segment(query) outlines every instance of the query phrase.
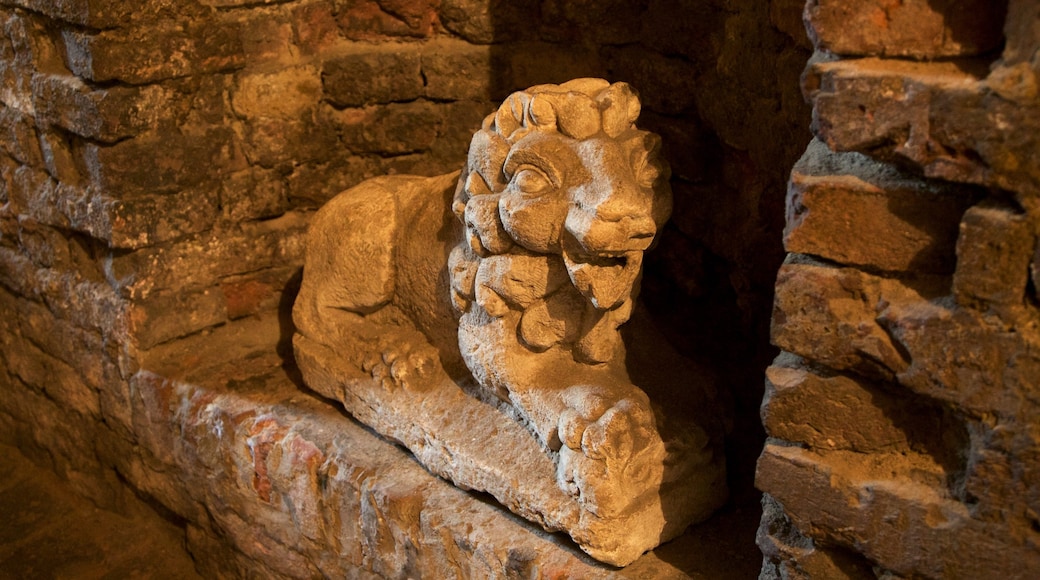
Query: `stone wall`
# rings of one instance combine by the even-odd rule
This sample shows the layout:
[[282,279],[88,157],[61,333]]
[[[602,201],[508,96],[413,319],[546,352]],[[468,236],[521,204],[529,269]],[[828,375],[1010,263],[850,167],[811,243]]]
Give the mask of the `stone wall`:
[[995,2],[811,0],[804,14],[817,51],[802,81],[813,106],[814,141],[791,173],[784,240],[789,255],[778,274],[771,340],[784,351],[767,371],[767,391],[761,414],[770,438],[758,463],[757,484],[766,494],[758,542],[765,555],[761,578],[1031,578],[1040,574],[1040,293],[1040,164],[1038,75],[1040,71],[1040,3],[1030,0]]
[[[187,528],[191,547],[206,570],[296,576],[357,570],[407,574],[410,551],[392,545],[434,546],[431,536],[472,549],[424,559],[427,563],[486,557],[501,573],[531,558],[496,552],[493,537],[453,539],[430,528],[372,528],[383,517],[377,506],[422,506],[403,490],[401,503],[380,499],[384,489],[399,490],[373,458],[327,461],[335,445],[385,454],[391,446],[358,429],[308,439],[321,453],[310,454],[281,421],[304,413],[311,396],[292,383],[288,314],[302,261],[301,236],[314,209],[334,194],[370,176],[388,173],[440,174],[460,166],[473,128],[512,89],[592,75],[629,81],[644,94],[644,127],[660,132],[675,175],[676,215],[648,262],[643,294],[673,341],[686,353],[704,356],[733,386],[735,413],[731,450],[737,486],[748,481],[762,436],[754,412],[761,394],[760,372],[773,353],[765,337],[774,273],[783,256],[779,243],[786,172],[807,141],[808,112],[794,82],[809,54],[795,0],[645,0],[637,2],[450,0],[143,0],[0,0],[0,424],[0,435],[103,505],[116,506],[127,489],[150,499]],[[350,502],[313,486],[350,465]],[[237,371],[188,376],[213,355]],[[323,561],[358,534],[369,534],[359,553]],[[328,521],[338,502],[366,512],[353,520]],[[242,344],[250,333],[281,359]],[[268,398],[254,386],[275,380]],[[321,471],[306,467],[321,457]]]

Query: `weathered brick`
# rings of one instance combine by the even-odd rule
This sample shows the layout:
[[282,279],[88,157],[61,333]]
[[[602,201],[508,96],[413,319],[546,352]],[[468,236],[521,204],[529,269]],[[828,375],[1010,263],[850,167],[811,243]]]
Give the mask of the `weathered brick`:
[[73,368],[63,361],[38,349],[31,342],[25,341],[18,347],[4,352],[8,370],[26,384],[45,394],[59,404],[76,410],[80,413],[96,420],[100,418],[100,413],[98,395],[92,386],[85,383],[78,369]]
[[1040,176],[1035,169],[1040,161],[1039,138],[1035,132],[1018,130],[1040,114],[1034,71],[1010,70],[997,66],[987,77],[988,65],[983,61],[916,63],[891,59],[865,59],[815,63],[805,78],[805,87],[814,104],[813,132],[833,150],[863,152],[882,159],[891,159],[920,166],[926,176],[1026,192],[1035,197],[1040,190]]
[[319,207],[335,195],[369,178],[385,174],[385,160],[377,156],[346,156],[320,164],[302,164],[293,168],[293,173],[287,177],[289,199],[293,206],[309,207],[314,208]]
[[110,145],[103,145],[91,142],[83,146],[84,163],[89,171],[92,184],[116,199],[136,195],[178,191],[213,179],[242,168],[245,164],[238,149],[235,133],[229,126],[207,126],[202,128],[189,127],[151,132]]
[[[777,279],[772,324],[772,343],[781,348],[833,368],[886,379],[906,369],[909,362],[894,344],[884,328],[877,323],[878,318],[892,303],[901,302],[915,303],[926,299],[915,290],[894,279],[881,278],[854,269],[834,267],[808,261],[793,254],[780,269]],[[940,289],[927,289],[934,296]]]
[[[941,412],[918,405],[898,393],[898,387],[886,386],[861,378],[843,375],[821,376],[795,359],[782,355],[766,372],[766,391],[762,406],[762,419],[768,435],[819,450],[849,450],[861,453],[910,451],[914,447],[932,443],[944,427]],[[946,429],[952,433],[952,425],[945,425]],[[958,447],[952,454],[961,452]],[[936,449],[936,443],[928,446]]]
[[501,9],[513,3],[485,0],[441,0],[439,7],[439,18],[444,27],[471,43],[480,44],[490,44],[495,41],[511,40],[511,38],[503,38],[509,31],[509,27],[505,27],[500,31],[495,29],[496,18],[500,18]]
[[[799,530],[816,540],[855,548],[872,561],[902,576],[938,577],[1022,577],[1021,572],[1040,570],[1040,555],[1023,534],[1009,534],[1006,526],[973,519],[967,505],[947,498],[941,482],[946,475],[924,456],[889,454],[881,456],[841,452],[817,453],[797,448],[767,444],[758,464],[756,486],[776,499]],[[950,537],[971,546],[972,550],[950,550]]]
[[425,80],[424,93],[426,97],[437,100],[474,100],[485,101],[490,99],[493,85],[492,56],[490,47],[472,45],[465,42],[450,40],[435,40],[423,45],[421,59],[422,75]]
[[328,107],[323,112],[329,123],[338,130],[344,147],[355,153],[376,153],[390,155],[399,155],[427,150],[433,145],[444,122],[442,107],[428,101],[416,101],[409,103],[393,103],[380,107],[373,106],[339,111]]
[[1003,40],[1004,10],[998,9],[988,0],[811,0],[807,5],[805,13],[809,34],[817,48],[841,55],[858,56],[865,55],[907,57],[922,59],[983,54],[998,48]]
[[143,87],[118,87],[96,90],[85,85],[79,78],[69,75],[41,75],[33,76],[32,85],[33,100],[38,120],[67,130],[80,136],[104,142],[113,142],[156,127],[170,112],[170,99],[174,98],[174,91],[159,85],[151,85]]
[[[502,100],[512,92],[545,83],[561,83],[575,78],[590,77],[606,77],[607,67],[598,51],[589,48],[573,46],[571,50],[559,51],[559,45],[543,42],[519,42],[510,45],[510,50],[496,52],[492,61],[493,79],[493,100]],[[625,75],[638,90],[642,80],[651,75],[648,71],[652,68],[658,71],[668,67],[669,59],[660,55],[639,67],[639,57],[626,58],[621,54],[613,54],[618,70],[614,71],[619,77]],[[679,99],[685,99],[689,95],[674,95]],[[667,99],[672,98],[661,94],[658,98]],[[677,82],[683,82],[679,79],[667,79]],[[650,57],[651,53],[644,55]]]
[[975,416],[993,415],[1018,418],[1023,421],[1035,421],[1040,407],[1040,380],[1040,350],[1015,329],[1014,323],[1004,323],[995,317],[972,310],[951,305],[949,300],[929,302],[890,304],[879,320],[910,361],[897,377],[900,384],[924,396],[948,403]]
[[341,107],[353,107],[365,105],[414,100],[423,94],[423,79],[421,69],[420,46],[391,44],[375,45],[359,44],[351,47],[349,51],[325,62],[322,77],[326,98],[335,105]]
[[325,158],[336,145],[335,130],[318,122],[316,112],[322,95],[319,71],[315,66],[304,65],[284,68],[277,71],[241,74],[236,79],[232,99],[233,111],[242,119],[243,149],[246,158],[253,164],[271,168],[280,163],[299,163],[318,158]]
[[292,284],[293,277],[297,275],[300,269],[297,265],[292,267],[267,269],[257,272],[222,279],[220,285],[225,297],[229,319],[234,319],[257,315],[265,311],[276,312],[285,300],[284,295],[288,286]]
[[145,297],[154,292],[173,291],[199,291],[208,289],[222,277],[245,274],[273,267],[283,267],[302,263],[304,234],[308,221],[305,215],[293,211],[278,218],[256,222],[245,222],[231,231],[216,232],[211,230],[181,239],[179,243],[143,249],[138,251],[114,256],[108,268],[109,273],[133,299]]
[[1005,26],[1006,43],[1002,55],[1002,60],[1006,66],[1013,66],[1031,61],[1040,42],[1040,33],[1033,24],[1040,16],[1040,5],[1029,1],[1013,0],[1006,3],[1007,15]]
[[35,167],[43,167],[43,159],[39,144],[36,125],[32,117],[10,107],[0,107],[0,149],[8,155],[23,164]]
[[235,223],[251,220],[275,217],[288,211],[288,189],[284,175],[277,171],[252,168],[228,177],[221,186],[220,197],[220,204],[225,218]]
[[1030,263],[1036,244],[1036,239],[1027,217],[1008,208],[992,205],[980,205],[968,209],[960,226],[960,235],[957,241],[957,268],[953,280],[953,293],[959,304],[976,307],[1021,305],[1025,302]]
[[294,40],[303,55],[311,55],[323,53],[331,47],[341,41],[342,37],[333,13],[333,5],[323,0],[302,0],[294,3],[291,8],[291,19],[294,24],[295,34]]
[[787,198],[787,222],[784,234],[785,249],[789,252],[810,254],[843,264],[861,266],[876,270],[951,273],[954,267],[958,224],[966,208],[979,196],[970,188],[942,183],[925,181],[856,153],[832,153],[822,142],[814,141],[792,171]]
[[336,16],[337,23],[346,37],[353,40],[377,40],[398,37],[424,38],[433,35],[437,21],[436,0],[358,0],[348,4],[339,10]]
[[143,350],[151,348],[158,344],[189,335],[225,322],[227,318],[227,311],[223,293],[217,288],[206,288],[198,291],[183,291],[179,289],[165,292],[155,292],[145,298],[133,301],[128,313],[130,333],[138,348]]
[[113,246],[123,248],[137,248],[159,244],[208,230],[219,215],[219,196],[216,185],[188,189],[174,193],[143,196],[111,202],[109,219],[111,227],[107,237]]
[[[279,12],[253,9],[241,15],[235,25],[237,27],[245,61],[251,64],[257,64],[269,62],[290,62],[296,59],[296,49],[293,45],[294,35],[293,22],[285,12]],[[291,0],[274,0],[280,3]]]
[[774,27],[788,36],[800,47],[812,50],[812,45],[808,36],[803,16],[805,9],[806,2],[802,0],[773,0],[770,4],[770,21]]
[[763,567],[758,580],[810,580],[814,578],[841,578],[849,580],[876,580],[875,569],[867,560],[840,548],[816,544],[813,539],[802,534],[786,515],[782,506],[768,494],[762,494],[762,519],[756,538],[756,543],[764,555]]
[[143,0],[130,5],[120,0],[66,0],[59,2],[48,0],[5,0],[5,4],[24,8],[30,11],[41,13],[49,17],[90,28],[100,29],[113,28],[140,21],[154,20],[159,17],[200,15],[204,13],[199,4],[193,3],[171,3],[166,0]]
[[142,84],[189,75],[210,73],[241,68],[245,62],[241,38],[235,23],[206,18],[200,24],[186,27],[168,25],[109,31],[94,34],[66,31],[64,35],[68,65],[72,72],[85,79],[95,82],[120,81],[132,84]]
[[46,20],[25,12],[12,12],[6,20],[0,16],[3,34],[9,39],[12,51],[12,64],[26,72],[56,73],[64,70],[64,64],[59,46],[54,34],[54,27],[48,26]]

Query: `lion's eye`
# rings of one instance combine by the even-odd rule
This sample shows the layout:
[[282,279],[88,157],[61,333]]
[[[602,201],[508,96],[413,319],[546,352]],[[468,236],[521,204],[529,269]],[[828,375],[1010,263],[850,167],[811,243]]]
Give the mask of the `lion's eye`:
[[534,195],[542,194],[551,188],[552,184],[548,177],[540,170],[532,166],[522,166],[516,173],[513,178],[513,182],[520,191],[525,194]]

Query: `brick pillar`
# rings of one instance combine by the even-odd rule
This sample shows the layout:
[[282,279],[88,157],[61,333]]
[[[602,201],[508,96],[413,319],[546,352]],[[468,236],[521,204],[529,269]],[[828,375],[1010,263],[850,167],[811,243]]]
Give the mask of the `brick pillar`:
[[758,542],[765,556],[761,578],[1025,578],[1040,575],[1040,314],[1037,287],[1037,243],[1040,230],[1040,97],[1038,91],[1040,2],[1013,0],[1007,5],[991,2],[810,0],[805,9],[806,24],[817,51],[803,78],[803,90],[813,105],[815,140],[790,174],[785,241],[788,257],[777,278],[771,340],[784,351],[769,369],[762,416],[769,438],[758,464],[756,483],[766,494]]

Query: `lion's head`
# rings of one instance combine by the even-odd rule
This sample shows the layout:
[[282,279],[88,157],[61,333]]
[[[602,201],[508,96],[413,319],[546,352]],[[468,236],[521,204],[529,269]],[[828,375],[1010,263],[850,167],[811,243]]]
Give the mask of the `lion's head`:
[[597,79],[578,79],[559,85],[539,85],[510,96],[495,113],[488,116],[472,140],[466,165],[456,191],[453,210],[465,226],[469,246],[480,256],[507,253],[515,244],[533,253],[561,255],[572,283],[597,309],[611,309],[622,303],[631,293],[642,264],[642,255],[670,213],[671,201],[668,166],[659,156],[660,137],[634,126],[640,111],[639,99],[629,85]]

